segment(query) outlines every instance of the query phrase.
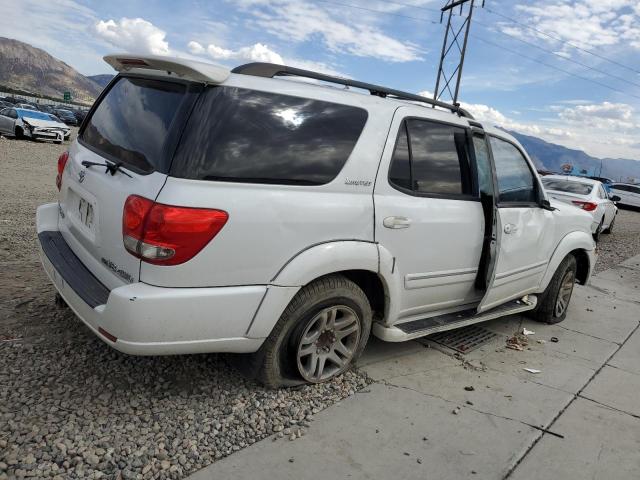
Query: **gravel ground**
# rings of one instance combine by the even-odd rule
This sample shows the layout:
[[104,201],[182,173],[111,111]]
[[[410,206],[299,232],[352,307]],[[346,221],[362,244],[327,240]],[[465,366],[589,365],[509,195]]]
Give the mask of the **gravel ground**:
[[598,247],[598,259],[595,268],[596,273],[606,270],[612,267],[630,257],[640,254],[640,211],[627,209],[621,207],[618,212],[612,233],[608,235],[604,234],[601,235]]
[[[176,357],[132,357],[114,351],[99,340],[67,309],[53,306],[54,292],[38,262],[33,214],[37,205],[56,199],[55,178],[57,157],[67,146],[0,138],[0,192],[0,312],[0,479],[26,476],[48,478],[180,478],[273,433],[284,441],[304,434],[314,414],[366,385],[367,379],[357,372],[350,372],[330,383],[317,386],[275,391],[266,390],[240,376],[221,355],[200,355]],[[613,234],[602,236],[597,270],[601,271],[640,252],[640,212],[621,210]]]
[[54,292],[38,261],[34,225],[35,206],[56,199],[55,178],[57,157],[67,146],[0,138],[0,163],[3,173],[0,177],[0,273],[0,478],[181,478],[217,460],[274,433],[279,441],[290,441],[304,434],[314,414],[367,385],[366,376],[351,371],[329,383],[295,389],[269,391],[245,379],[230,366],[223,355],[202,355],[171,357],[131,357],[113,350],[98,339],[67,309],[54,307]]

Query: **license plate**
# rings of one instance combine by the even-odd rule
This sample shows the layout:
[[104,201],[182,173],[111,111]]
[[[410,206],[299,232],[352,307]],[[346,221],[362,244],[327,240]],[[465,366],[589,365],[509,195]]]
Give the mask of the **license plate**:
[[92,229],[94,217],[93,205],[84,199],[80,198],[78,206],[78,212],[80,220],[87,228]]

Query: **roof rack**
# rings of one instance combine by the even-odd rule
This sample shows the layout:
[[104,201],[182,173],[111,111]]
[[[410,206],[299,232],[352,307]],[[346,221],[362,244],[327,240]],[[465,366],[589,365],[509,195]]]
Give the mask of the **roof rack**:
[[446,109],[461,116],[473,120],[474,118],[469,112],[459,106],[459,104],[451,104],[427,98],[422,96],[385,87],[349,79],[342,78],[302,69],[270,63],[260,62],[255,62],[242,65],[231,70],[232,73],[271,78],[278,76],[295,76],[309,78],[332,83],[368,90],[371,94],[384,98],[388,97],[403,100],[407,100],[424,103],[432,106]]

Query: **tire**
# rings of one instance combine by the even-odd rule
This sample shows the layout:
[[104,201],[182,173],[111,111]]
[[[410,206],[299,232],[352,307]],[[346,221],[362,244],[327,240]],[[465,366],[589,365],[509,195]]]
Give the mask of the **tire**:
[[53,141],[54,144],[57,144],[59,145],[63,142],[59,141]]
[[545,291],[538,298],[538,303],[536,307],[530,314],[533,319],[537,321],[549,324],[554,324],[562,322],[566,317],[567,312],[576,278],[577,264],[575,257],[569,253],[563,260],[558,267]]
[[610,225],[601,233],[607,234],[611,234],[613,230],[615,224],[616,216],[618,215],[614,215],[613,219],[611,220]]
[[[305,383],[323,383],[345,372],[353,365],[364,349],[371,331],[372,313],[367,297],[358,285],[341,275],[335,274],[318,279],[301,289],[286,308],[267,339],[258,351],[250,356],[250,362],[253,367],[251,376],[267,387],[274,388],[299,385]],[[332,357],[342,361],[342,366],[335,363]],[[347,334],[353,327],[358,329]]]
[[19,127],[15,127],[15,138],[18,139],[23,139],[24,137],[24,133],[22,128],[18,126]]
[[602,232],[602,228],[604,223],[604,215],[603,217],[597,228],[595,233],[592,235],[595,242],[597,243],[600,241],[600,237]]

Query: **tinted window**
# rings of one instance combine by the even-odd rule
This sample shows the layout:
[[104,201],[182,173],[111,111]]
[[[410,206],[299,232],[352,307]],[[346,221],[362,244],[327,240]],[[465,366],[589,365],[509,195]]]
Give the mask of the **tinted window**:
[[424,193],[449,194],[463,194],[461,168],[461,162],[465,157],[466,134],[464,128],[418,120],[408,120],[407,125],[411,146],[412,178],[414,190]]
[[485,139],[477,136],[474,136],[473,140],[476,159],[476,163],[478,172],[478,184],[480,193],[491,196],[493,193],[493,188],[492,171],[487,144]]
[[621,191],[629,191],[629,189],[627,186],[623,185],[614,185],[610,188]]
[[303,98],[230,87],[211,87],[206,90],[198,101],[186,128],[172,166],[172,174],[183,178],[260,183],[302,184],[317,185],[326,183],[334,179],[348,159],[361,133],[367,118],[367,112],[359,108]]
[[10,109],[8,113],[8,115],[10,118],[17,119],[18,117],[17,113],[15,109]]
[[150,172],[161,166],[167,153],[164,147],[172,124],[185,94],[186,86],[182,84],[155,80],[131,78],[120,78],[102,100],[92,115],[82,134],[81,140],[88,146],[107,156],[124,163],[129,167],[144,172]]
[[406,124],[403,122],[399,131],[389,173],[389,179],[392,184],[408,189],[412,189],[410,155],[409,151]]
[[537,201],[535,179],[525,159],[518,149],[510,143],[494,137],[489,137],[494,160],[499,191],[499,202],[522,202],[531,203]]
[[7,116],[8,116],[9,112],[9,110],[10,109],[6,108],[0,111],[0,115]]
[[593,189],[593,185],[575,181],[556,179],[543,178],[542,182],[545,187],[545,189],[582,195],[586,195],[590,194]]
[[[468,192],[468,164],[466,144],[467,140],[465,129],[460,127],[415,119],[408,119],[400,132],[390,167],[389,181],[394,185],[404,188],[409,188],[415,192],[431,194],[458,195]],[[407,143],[407,137],[409,141],[409,147]]]

